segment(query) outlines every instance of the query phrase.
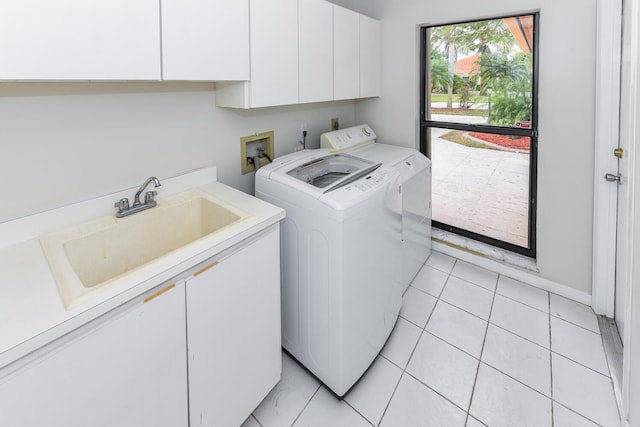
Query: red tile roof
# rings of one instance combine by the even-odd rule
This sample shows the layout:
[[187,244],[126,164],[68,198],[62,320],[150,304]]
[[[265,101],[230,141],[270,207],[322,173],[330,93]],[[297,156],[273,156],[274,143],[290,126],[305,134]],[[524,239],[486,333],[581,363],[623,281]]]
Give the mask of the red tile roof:
[[480,54],[474,54],[474,55],[458,60],[456,64],[456,74],[461,75],[476,75],[480,73]]

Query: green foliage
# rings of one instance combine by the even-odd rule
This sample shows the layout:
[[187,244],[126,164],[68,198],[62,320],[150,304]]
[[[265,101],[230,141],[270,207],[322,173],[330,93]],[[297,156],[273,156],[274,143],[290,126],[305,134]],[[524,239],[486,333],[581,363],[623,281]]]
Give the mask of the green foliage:
[[432,50],[431,53],[431,69],[430,73],[431,83],[431,91],[444,92],[451,83],[452,79],[451,74],[449,74],[447,62],[442,55],[437,52]]
[[468,85],[466,83],[463,78],[457,75],[454,75],[453,80],[453,93],[458,94],[460,94],[461,89]]
[[512,35],[501,19],[456,24],[431,28],[431,38],[432,46],[436,46],[441,52],[445,52],[450,45],[454,45],[460,53],[464,53],[475,52],[479,51],[486,52],[489,46],[505,54],[511,50],[514,43],[514,40]]
[[471,91],[469,85],[465,83],[459,90],[459,100],[460,108],[467,109],[468,109],[472,106],[474,102],[471,95]]
[[525,97],[518,97],[500,96],[492,104],[490,124],[498,126],[506,126],[513,127],[517,121],[526,121],[530,120],[531,102],[529,98]]
[[480,74],[485,92],[492,87],[493,93],[491,98],[492,106],[489,121],[491,125],[506,126],[514,126],[517,121],[530,120],[532,83],[531,71],[531,55],[522,53],[510,57],[505,55],[491,54],[483,54],[481,60],[481,70]]
[[529,73],[526,64],[517,59],[511,59],[505,55],[483,54],[481,57],[481,69],[480,74],[483,82],[483,86],[488,87],[492,87],[494,91],[505,92],[512,88],[512,85],[522,83],[528,79]]

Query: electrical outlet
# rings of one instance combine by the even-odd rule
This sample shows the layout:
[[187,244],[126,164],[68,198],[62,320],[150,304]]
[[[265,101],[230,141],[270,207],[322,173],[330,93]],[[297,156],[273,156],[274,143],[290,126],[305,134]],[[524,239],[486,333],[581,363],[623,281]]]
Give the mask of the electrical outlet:
[[299,136],[301,139],[304,135],[304,132],[307,131],[307,125],[306,123],[302,123],[300,126],[300,132]]
[[332,118],[331,121],[331,130],[338,130],[339,128],[339,118]]
[[[253,160],[257,158],[260,162],[260,166],[263,166],[269,163],[269,159],[273,160],[274,156],[274,131],[270,131],[242,137],[240,140],[241,148],[241,170],[243,175],[256,170]],[[267,154],[261,157],[260,157],[262,153]]]

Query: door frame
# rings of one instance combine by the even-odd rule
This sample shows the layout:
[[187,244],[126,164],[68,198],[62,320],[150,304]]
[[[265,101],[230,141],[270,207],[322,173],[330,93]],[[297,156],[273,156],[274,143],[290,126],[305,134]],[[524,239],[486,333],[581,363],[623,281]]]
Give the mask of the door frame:
[[[537,255],[537,244],[538,156],[538,114],[539,92],[539,56],[540,11],[520,12],[516,14],[495,14],[488,17],[468,20],[454,21],[446,23],[431,23],[421,26],[419,34],[420,57],[419,126],[419,151],[431,159],[432,134],[428,129],[434,128],[467,131],[471,130],[493,134],[508,135],[516,135],[530,138],[528,191],[527,230],[528,243],[526,247],[492,237],[481,233],[438,221],[432,218],[432,226],[438,229],[528,257],[535,260]],[[432,120],[430,110],[427,106],[430,101],[430,94],[428,90],[428,75],[430,68],[430,44],[429,29],[443,26],[495,20],[517,16],[532,15],[534,28],[533,35],[533,64],[532,87],[531,128],[524,128],[500,126],[485,124],[469,124]]]
[[616,252],[617,205],[618,190],[616,183],[605,181],[604,174],[617,172],[618,162],[612,153],[619,143],[620,103],[620,81],[622,34],[622,0],[597,0],[596,59],[595,135],[593,236],[592,289],[592,307],[597,314],[613,318],[615,302]]
[[[617,225],[617,196],[613,199],[612,192],[617,194],[617,186],[611,186],[602,178],[606,171],[617,171],[618,161],[612,155],[612,140],[617,141],[621,135],[628,135],[633,143],[637,138],[637,115],[640,111],[640,56],[639,52],[640,38],[640,24],[636,18],[640,17],[640,7],[636,1],[631,1],[630,40],[625,40],[630,50],[630,75],[628,81],[621,81],[622,11],[622,0],[597,0],[597,19],[596,136],[594,178],[594,217],[592,305],[595,312],[613,318],[615,305],[616,251],[616,228],[611,232],[611,225]],[[634,205],[640,202],[634,195],[639,192],[634,187],[639,181],[634,175],[640,164],[632,142],[625,155],[628,159],[628,176],[624,181],[627,188],[619,194],[627,199],[628,211],[623,213],[629,216],[630,239],[625,243],[627,253],[619,269],[629,283],[627,306],[625,316],[622,385],[622,405],[620,409],[623,426],[630,426],[630,400],[637,397],[638,375],[633,376],[632,370],[638,370],[638,362],[632,367],[639,335],[636,331],[632,331],[633,311],[640,308],[633,304],[633,264],[630,260],[634,257],[634,233],[639,235],[634,218]],[[620,87],[632,97],[628,111],[620,111]],[[620,117],[622,113],[629,117],[626,128],[620,129]],[[612,90],[611,84],[618,84],[618,90]],[[617,117],[613,116],[613,111],[617,111]],[[631,384],[632,379],[637,383]]]

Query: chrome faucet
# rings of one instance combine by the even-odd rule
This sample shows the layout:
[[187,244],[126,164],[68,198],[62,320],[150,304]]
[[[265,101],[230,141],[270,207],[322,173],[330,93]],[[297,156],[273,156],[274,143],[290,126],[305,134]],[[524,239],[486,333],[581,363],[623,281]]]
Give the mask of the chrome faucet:
[[161,186],[160,181],[155,177],[149,177],[142,185],[135,194],[133,204],[130,208],[128,198],[124,198],[115,203],[114,207],[119,208],[115,216],[119,218],[127,216],[156,206],[157,204],[154,199],[157,194],[157,191],[149,191],[145,193],[145,199],[143,204],[140,200],[140,197],[143,192],[150,183],[153,182],[156,188]]

